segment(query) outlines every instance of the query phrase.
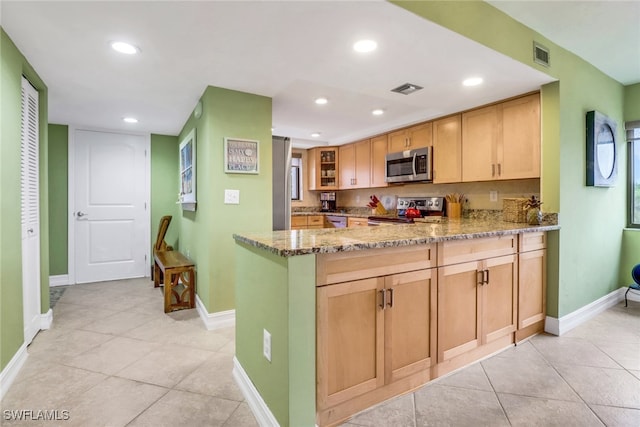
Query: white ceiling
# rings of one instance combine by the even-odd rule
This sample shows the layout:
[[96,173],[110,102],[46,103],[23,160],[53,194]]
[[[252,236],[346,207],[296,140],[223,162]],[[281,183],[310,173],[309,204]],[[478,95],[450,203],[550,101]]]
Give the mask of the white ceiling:
[[[273,97],[273,133],[290,137],[300,146],[307,142],[339,144],[405,125],[458,111],[536,89],[552,78],[384,1],[243,1],[225,2],[219,1],[62,2],[5,1],[0,2],[0,23],[49,87],[49,122],[118,130],[128,130],[177,135],[208,84]],[[107,42],[118,39],[129,41],[142,48],[139,56],[124,56],[110,50]],[[361,37],[378,40],[378,50],[368,55],[355,54],[350,46]],[[392,88],[407,82],[423,86],[423,90],[409,96],[390,92]],[[485,85],[473,88],[462,87],[461,81],[468,76],[483,76]],[[121,122],[122,116],[138,116],[140,123],[131,126]],[[312,102],[318,96],[328,97],[330,103],[320,107]],[[370,115],[374,107],[386,110],[381,118]],[[595,26],[606,34],[612,26]],[[316,141],[309,137],[312,132],[322,133]],[[630,79],[640,81],[638,70]]]

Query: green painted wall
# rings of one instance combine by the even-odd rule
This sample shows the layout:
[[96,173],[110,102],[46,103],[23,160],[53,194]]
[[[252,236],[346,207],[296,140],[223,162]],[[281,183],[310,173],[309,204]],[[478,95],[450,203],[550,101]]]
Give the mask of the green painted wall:
[[[210,313],[234,309],[235,263],[233,233],[271,230],[272,201],[271,164],[271,98],[219,88],[208,87],[202,96],[203,110],[202,116],[197,120],[192,114],[181,131],[179,141],[192,129],[196,127],[197,177],[197,212],[182,211],[180,225],[180,250],[190,255],[197,264],[197,294]],[[259,141],[260,173],[256,175],[248,174],[224,174],[223,149],[225,137],[243,138]],[[223,204],[225,188],[240,190],[240,205]]]
[[50,272],[51,276],[68,274],[68,147],[68,126],[64,125],[49,124],[48,128],[49,136],[49,191],[51,195],[49,203],[49,221],[50,225],[49,234]]
[[[243,338],[236,341],[236,357],[281,426],[311,426],[315,424],[315,311],[307,309],[315,306],[315,255],[309,255],[285,258],[242,244],[237,244],[235,250],[237,282],[236,309],[236,336]],[[272,359],[270,363],[262,354],[263,328],[271,333]]]
[[20,146],[21,134],[21,78],[24,74],[39,91],[40,141],[40,226],[41,276],[41,307],[43,313],[49,310],[49,288],[48,284],[49,268],[48,207],[48,189],[47,108],[48,102],[46,86],[16,47],[4,30],[0,28],[0,120],[2,124],[0,132],[0,330],[0,369],[4,369],[23,342],[22,277],[21,269],[22,259],[19,243],[21,239],[21,224]]
[[165,215],[172,215],[173,217],[164,240],[178,250],[178,236],[180,225],[180,212],[176,203],[178,197],[179,173],[178,136],[172,136],[151,134],[151,248],[156,238],[160,218]]
[[640,83],[632,85],[625,87],[625,102],[624,106],[625,116],[625,120],[628,121],[640,120]]
[[[620,282],[623,286],[632,283],[630,276],[630,272],[633,267],[640,262],[640,230],[636,229],[627,229],[623,231],[622,246],[622,255],[620,265]],[[624,111],[625,117],[625,121],[633,121],[640,120],[640,83],[625,87],[625,107]]]
[[[548,315],[561,317],[605,295],[620,286],[619,272],[623,229],[626,221],[626,167],[619,167],[619,184],[613,188],[589,188],[585,186],[585,113],[596,109],[617,121],[619,141],[623,141],[624,87],[581,59],[553,43],[484,2],[416,2],[394,1],[392,2],[434,22],[466,36],[558,79],[558,83],[543,88],[542,106],[543,122],[541,197],[545,202],[545,210],[558,211],[562,229],[550,243],[558,246],[550,249],[549,254],[557,254],[557,266],[551,266],[552,273],[548,277]],[[535,64],[532,59],[532,44],[535,39],[550,49],[551,65],[548,69]],[[626,165],[626,150],[621,142],[619,164]]]

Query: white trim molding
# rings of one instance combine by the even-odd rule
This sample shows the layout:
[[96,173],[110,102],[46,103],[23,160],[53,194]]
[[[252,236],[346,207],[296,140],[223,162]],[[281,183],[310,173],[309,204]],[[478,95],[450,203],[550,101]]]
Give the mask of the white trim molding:
[[69,276],[66,274],[62,275],[58,275],[50,276],[49,279],[49,286],[52,287],[69,285]]
[[235,326],[235,310],[230,310],[213,313],[209,313],[198,295],[196,293],[196,309],[207,330],[213,330]]
[[0,400],[4,398],[5,395],[11,386],[27,359],[28,358],[27,347],[26,343],[23,343],[6,366],[0,373]]
[[46,330],[50,329],[51,326],[53,321],[53,312],[51,308],[47,312],[40,315],[41,317],[40,330]]
[[258,423],[262,427],[279,427],[279,424],[275,417],[266,404],[236,357],[234,357],[233,362],[234,366],[232,372],[234,378]]
[[547,316],[545,323],[545,332],[555,335],[560,336],[583,323],[594,317],[600,313],[614,306],[624,300],[624,294],[629,286],[624,286],[602,297],[597,300],[578,309],[560,318],[556,318]]

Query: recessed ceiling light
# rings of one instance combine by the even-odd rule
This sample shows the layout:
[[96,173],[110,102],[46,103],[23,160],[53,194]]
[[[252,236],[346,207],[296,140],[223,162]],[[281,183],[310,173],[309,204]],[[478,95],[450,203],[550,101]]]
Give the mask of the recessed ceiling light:
[[363,53],[367,53],[373,51],[377,48],[377,44],[375,41],[371,40],[361,40],[357,42],[353,45],[353,49],[358,52]]
[[463,84],[465,86],[475,86],[479,85],[483,83],[483,79],[480,77],[474,77],[463,80]]
[[115,42],[111,42],[111,47],[118,52],[125,54],[132,55],[137,53],[141,50],[135,46],[131,44],[125,42],[119,41],[113,41]]
[[319,105],[324,105],[328,103],[328,102],[327,98],[322,97],[318,97],[320,98],[315,99],[315,103]]
[[377,116],[382,115],[384,114],[384,110],[380,109],[374,109],[372,112],[372,114]]
[[315,138],[321,137],[320,136],[321,134],[319,132],[315,132],[310,135]]
[[133,117],[124,117],[123,120],[124,122],[129,123],[138,123],[138,119],[137,119]]

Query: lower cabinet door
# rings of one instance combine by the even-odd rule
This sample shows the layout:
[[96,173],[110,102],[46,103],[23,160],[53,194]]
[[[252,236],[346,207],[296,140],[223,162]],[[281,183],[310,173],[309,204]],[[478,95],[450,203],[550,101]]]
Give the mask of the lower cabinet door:
[[323,409],[345,401],[384,385],[384,336],[383,318],[384,314],[382,309],[384,278],[380,277],[335,284],[317,288],[317,397],[318,409]]
[[385,332],[385,383],[390,383],[402,378],[427,369],[436,361],[435,352],[437,331],[435,314],[437,305],[437,269],[428,269],[394,275],[385,277],[386,301],[386,306],[384,310]]
[[482,331],[483,339],[482,344],[487,344],[512,333],[516,330],[517,314],[517,293],[516,289],[517,277],[517,271],[516,254],[493,258],[483,261],[486,274],[486,283],[482,285],[482,300],[483,304],[482,311]]
[[479,347],[481,343],[481,327],[480,320],[481,286],[478,281],[482,268],[482,261],[474,261],[465,263],[451,265],[438,268],[438,362],[443,362]]
[[519,262],[518,297],[519,301],[518,322],[518,329],[522,329],[541,321],[544,321],[546,312],[546,261],[545,257],[546,249],[532,251],[519,254]]

